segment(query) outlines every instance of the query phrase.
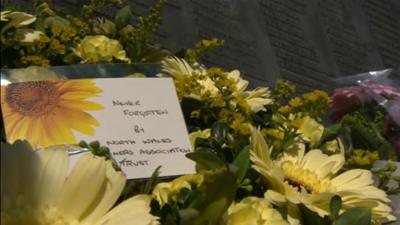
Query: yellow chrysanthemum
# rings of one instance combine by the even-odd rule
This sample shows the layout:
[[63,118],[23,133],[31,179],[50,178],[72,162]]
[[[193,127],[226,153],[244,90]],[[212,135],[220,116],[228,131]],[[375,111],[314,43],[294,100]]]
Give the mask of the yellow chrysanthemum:
[[95,131],[93,126],[99,126],[99,122],[86,111],[91,110],[99,110],[104,108],[99,104],[85,100],[88,98],[95,97],[102,90],[98,88],[91,79],[85,80],[47,81],[40,81],[11,84],[7,86],[1,87],[1,102],[5,126],[6,135],[9,141],[13,142],[19,139],[26,139],[34,146],[45,146],[61,144],[77,143],[73,130],[77,131],[86,135],[93,135]]
[[112,62],[114,58],[121,61],[130,62],[131,61],[128,57],[123,47],[118,40],[108,38],[107,36],[101,35],[96,35],[92,36],[85,36],[85,37],[78,46],[72,50],[76,55],[82,59],[80,63],[96,63],[105,61],[106,62]]
[[280,213],[272,207],[272,206],[267,200],[263,198],[252,197],[248,197],[243,199],[238,203],[233,203],[228,209],[223,219],[224,224],[229,225],[255,225],[259,224],[268,225],[289,225],[289,223],[283,219]]
[[329,214],[329,203],[332,196],[339,195],[343,199],[343,210],[353,207],[366,207],[371,208],[373,220],[379,223],[390,221],[395,219],[391,214],[391,208],[387,205],[390,201],[387,197],[385,192],[373,186],[372,175],[370,171],[359,169],[349,170],[340,174],[337,173],[342,167],[345,161],[344,156],[340,154],[336,154],[329,156],[323,153],[319,150],[312,150],[305,154],[305,149],[304,144],[300,143],[295,145],[285,153],[283,157],[277,160],[270,159],[271,150],[260,133],[254,128],[251,140],[252,144],[251,159],[254,165],[253,166],[259,173],[263,175],[270,189],[266,193],[266,197],[278,203],[288,202],[294,204],[303,204],[310,209],[322,216]]
[[8,225],[102,225],[125,225],[129,224],[142,225],[153,225],[158,224],[157,217],[150,214],[150,206],[151,197],[146,195],[138,195],[123,202],[109,211],[121,194],[126,181],[123,174],[114,170],[110,161],[106,161],[104,157],[98,157],[88,154],[83,156],[68,175],[68,169],[69,165],[67,152],[63,149],[48,149],[34,153],[27,142],[18,141],[13,145],[1,143],[1,224]]

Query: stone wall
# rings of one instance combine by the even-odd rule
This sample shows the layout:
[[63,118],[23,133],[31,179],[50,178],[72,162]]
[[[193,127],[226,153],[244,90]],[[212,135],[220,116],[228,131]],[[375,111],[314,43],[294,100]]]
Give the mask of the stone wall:
[[[242,71],[243,75],[252,82],[253,86],[258,85],[271,84],[278,78],[283,78],[295,82],[299,87],[299,91],[304,91],[315,88],[328,89],[332,86],[332,79],[358,73],[387,68],[400,68],[400,1],[396,0],[169,0],[163,12],[163,23],[157,37],[162,44],[173,51],[177,51],[184,47],[191,47],[197,41],[204,38],[218,37],[226,40],[226,45],[205,58],[203,62],[208,65],[217,65],[229,69],[237,68]],[[143,15],[156,0],[127,0],[136,15]],[[49,0],[49,3],[64,7],[66,11],[73,11],[81,6],[85,1],[73,0]],[[101,13],[105,16],[114,15],[116,9]],[[18,0],[17,2],[31,2],[26,0]]]

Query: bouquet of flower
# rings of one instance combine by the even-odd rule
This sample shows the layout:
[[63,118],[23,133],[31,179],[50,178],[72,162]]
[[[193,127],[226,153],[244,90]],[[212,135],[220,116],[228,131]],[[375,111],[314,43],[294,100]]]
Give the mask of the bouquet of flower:
[[360,166],[371,166],[371,160],[367,160],[367,158],[377,159],[379,154],[381,159],[389,159],[396,160],[400,155],[400,91],[394,87],[377,83],[377,81],[364,80],[355,86],[344,87],[336,89],[333,95],[333,102],[329,110],[333,120],[339,121],[343,129],[351,141],[352,148],[356,150],[351,153]]
[[122,4],[121,0],[94,0],[83,6],[81,12],[74,16],[53,10],[45,1],[38,0],[35,4],[36,15],[11,10],[1,11],[1,57],[2,67],[14,68],[32,66],[38,66],[65,65],[78,63],[125,62],[157,62],[170,53],[154,41],[154,35],[161,21],[160,13],[165,1],[161,0],[151,8],[149,15],[138,17],[136,24],[131,24],[133,16],[129,6],[124,7],[117,12],[113,21],[103,18],[94,17],[94,12],[108,7]]
[[[355,225],[384,224],[395,220],[389,194],[399,193],[399,185],[389,187],[389,183],[399,182],[400,178],[394,175],[397,166],[390,161],[385,167],[370,171],[370,164],[381,156],[377,154],[353,151],[350,155],[342,131],[367,124],[359,114],[349,119],[342,117],[341,125],[324,126],[323,119],[330,105],[332,109],[345,106],[338,103],[340,90],[332,99],[321,89],[295,96],[295,86],[285,81],[277,81],[274,88],[260,87],[248,90],[249,82],[242,78],[239,70],[227,71],[217,67],[208,68],[197,61],[209,50],[222,45],[222,41],[215,39],[200,41],[195,47],[184,52],[185,59],[165,55],[171,55],[154,43],[151,35],[159,24],[159,11],[164,1],[160,2],[153,7],[149,16],[140,18],[135,26],[128,23],[131,16],[129,8],[120,9],[113,21],[102,19],[91,20],[89,15],[98,8],[120,2],[113,0],[95,0],[83,7],[80,17],[59,14],[42,1],[36,3],[37,16],[21,12],[5,11],[1,13],[1,47],[2,67],[23,67],[31,65],[45,66],[78,63],[121,62],[145,62],[161,60],[162,69],[159,76],[173,78],[194,152],[188,153],[186,157],[196,162],[196,174],[160,179],[158,170],[154,171],[153,176],[145,181],[127,180],[111,157],[110,150],[97,141],[90,143],[81,142],[73,148],[88,149],[92,152],[82,157],[70,172],[67,146],[53,146],[33,150],[29,142],[17,140],[13,144],[1,142],[1,223],[14,225],[27,224],[123,224],[240,225],[250,224],[293,225]],[[393,127],[392,122],[382,122],[386,115],[376,115],[377,124]],[[397,95],[398,91],[386,88],[379,89],[381,94]],[[358,148],[356,135],[350,136],[354,148]],[[378,175],[378,186],[374,185],[373,172]],[[367,161],[368,167],[361,163],[359,157]],[[391,127],[388,132],[397,133]]]
[[[395,220],[391,212],[390,201],[385,191],[374,186],[371,170],[346,167],[346,150],[334,128],[324,126],[321,119],[332,100],[325,92],[318,90],[295,97],[290,97],[295,91],[295,87],[287,82],[278,81],[275,88],[271,90],[265,87],[247,90],[248,81],[242,79],[238,70],[227,72],[219,68],[208,68],[198,63],[191,64],[183,59],[169,57],[162,61],[161,77],[173,77],[184,114],[194,151],[186,156],[196,162],[197,173],[164,180],[158,179],[158,170],[148,181],[126,181],[124,176],[113,162],[107,149],[97,142],[89,143],[80,143],[80,147],[91,149],[94,155],[87,155],[80,159],[72,172],[68,174],[68,155],[63,147],[51,147],[34,152],[27,142],[16,141],[13,145],[2,143],[2,220],[9,224],[28,224],[33,221],[37,224],[105,224],[254,224],[381,224]],[[386,174],[388,180],[395,168],[393,163],[387,168],[380,169],[379,174]]]

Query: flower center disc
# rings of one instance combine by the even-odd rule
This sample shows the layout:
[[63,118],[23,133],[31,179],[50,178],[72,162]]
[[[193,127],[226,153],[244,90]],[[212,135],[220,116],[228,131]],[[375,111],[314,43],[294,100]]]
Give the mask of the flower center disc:
[[7,89],[6,100],[9,105],[13,110],[26,116],[37,116],[46,115],[52,112],[53,109],[57,106],[60,95],[57,90],[54,83],[50,81],[40,81],[36,82],[22,83],[17,83],[9,85]]

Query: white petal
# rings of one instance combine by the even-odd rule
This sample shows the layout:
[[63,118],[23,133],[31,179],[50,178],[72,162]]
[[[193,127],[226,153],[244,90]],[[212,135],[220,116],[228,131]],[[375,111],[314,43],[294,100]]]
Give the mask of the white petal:
[[38,187],[37,194],[38,198],[42,206],[46,204],[54,205],[56,202],[59,196],[65,181],[68,171],[68,157],[67,152],[63,149],[53,149],[51,150],[40,150],[39,154],[42,164],[42,169],[40,177],[38,180],[37,189]]
[[91,224],[97,220],[102,216],[114,205],[121,193],[126,183],[126,179],[124,175],[120,172],[116,172],[109,160],[107,163],[107,182],[105,190],[99,198],[99,202],[94,204],[95,208],[88,210],[88,215],[82,220],[82,224],[87,223]]
[[370,171],[359,169],[354,169],[345,172],[339,175],[338,176],[331,180],[332,184],[336,186],[338,191],[345,190],[347,189],[354,190],[360,187],[364,187],[373,184],[372,176]]
[[91,204],[97,200],[98,194],[106,188],[106,166],[105,159],[100,157],[96,157],[90,154],[86,154],[80,159],[67,179],[59,200],[57,208],[62,212],[64,217],[71,220],[80,218],[91,205]]
[[1,198],[2,196],[1,204],[2,210],[5,209],[14,207],[16,203],[17,198],[23,197],[26,204],[34,204],[35,196],[33,193],[32,187],[36,187],[35,181],[37,180],[41,166],[38,155],[33,151],[28,142],[24,141],[17,141],[12,145],[1,142]]

